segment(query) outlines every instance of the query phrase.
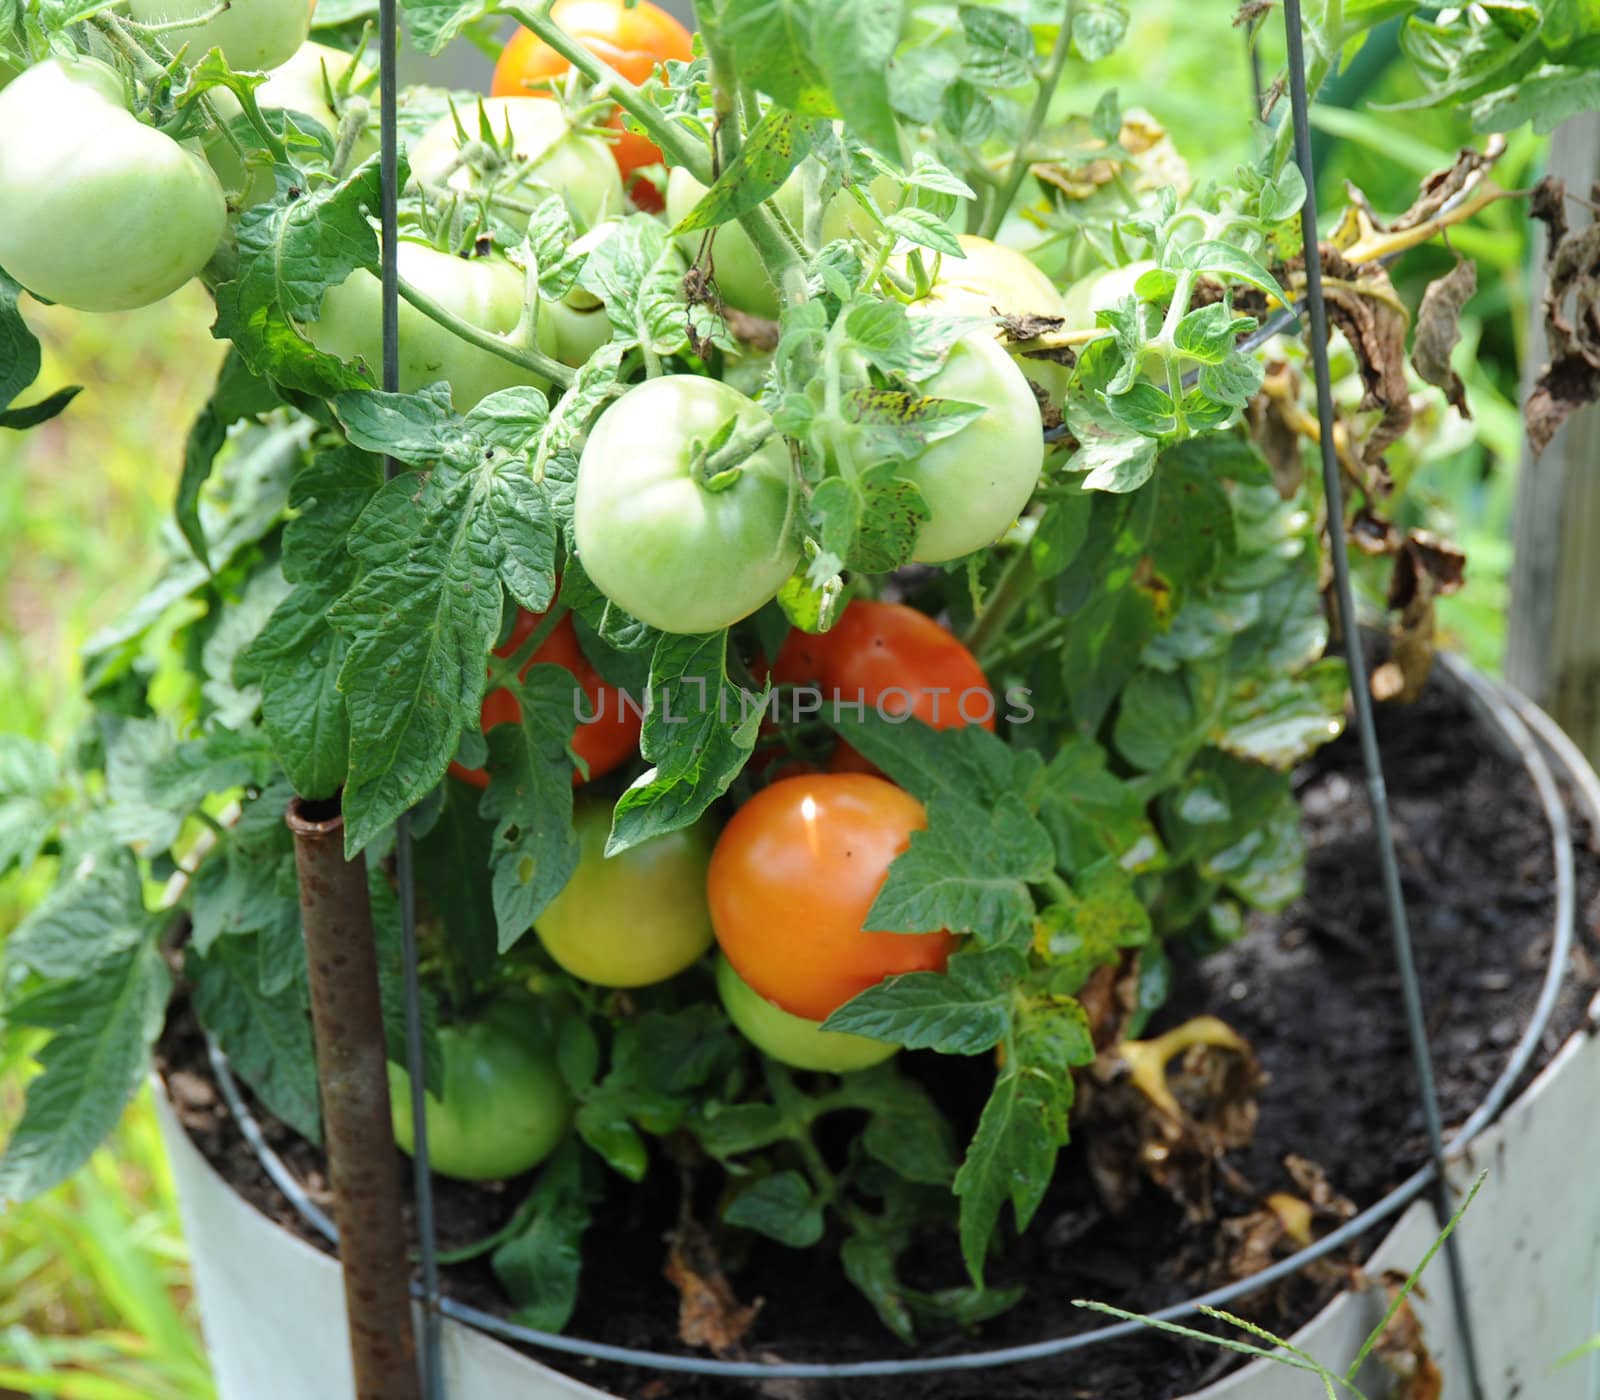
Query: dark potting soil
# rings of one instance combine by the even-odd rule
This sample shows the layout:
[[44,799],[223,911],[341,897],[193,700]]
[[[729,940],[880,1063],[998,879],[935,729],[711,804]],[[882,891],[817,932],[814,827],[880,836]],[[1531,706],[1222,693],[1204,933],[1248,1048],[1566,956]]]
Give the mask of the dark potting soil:
[[[1348,734],[1296,775],[1308,850],[1306,894],[1281,915],[1257,917],[1237,945],[1176,970],[1174,994],[1151,1033],[1201,1011],[1219,1015],[1251,1042],[1266,1073],[1253,1141],[1231,1154],[1214,1190],[1215,1220],[1193,1224],[1167,1196],[1146,1185],[1125,1214],[1110,1216],[1092,1184],[1081,1141],[1068,1148],[1033,1228],[1008,1243],[991,1271],[994,1283],[1027,1282],[1024,1301],[973,1332],[928,1337],[920,1354],[935,1355],[1024,1343],[1085,1330],[1105,1320],[1070,1305],[1078,1297],[1148,1313],[1219,1282],[1219,1261],[1238,1250],[1239,1234],[1219,1222],[1247,1217],[1270,1191],[1305,1192],[1284,1170],[1291,1154],[1320,1165],[1333,1192],[1360,1207],[1372,1203],[1426,1160],[1426,1142],[1378,878],[1356,742]],[[1481,1101],[1527,1023],[1548,963],[1553,905],[1549,830],[1523,768],[1498,752],[1463,702],[1436,685],[1416,706],[1382,709],[1379,720],[1402,870],[1446,1125],[1460,1124]],[[636,1400],[1044,1400],[1168,1400],[1204,1386],[1231,1367],[1232,1354],[1147,1332],[1044,1362],[981,1372],[840,1381],[724,1381],[540,1356],[596,1386]],[[663,1168],[640,1187],[615,1186],[585,1241],[582,1295],[569,1334],[634,1347],[676,1351],[678,1296],[663,1274],[664,1236],[678,1217],[678,1182]],[[723,1260],[740,1302],[762,1302],[741,1354],[749,1359],[842,1361],[908,1355],[844,1279],[833,1255],[758,1242],[745,1258]],[[212,1084],[196,1024],[180,1001],[170,1019],[159,1057],[174,1101],[201,1150],[252,1204],[320,1245],[268,1180]],[[1597,982],[1600,859],[1579,844],[1579,931],[1573,970],[1541,1046],[1541,1062],[1580,1027]],[[1357,1250],[1231,1307],[1285,1336],[1356,1275]],[[437,1182],[440,1245],[447,1249],[487,1236],[517,1207],[526,1182],[484,1188]],[[907,1056],[957,1119],[982,1101],[984,1062]],[[268,1139],[326,1207],[320,1154],[255,1104]],[[907,1261],[907,1281],[929,1288],[961,1282],[952,1242],[938,1238]],[[504,1297],[484,1262],[446,1268],[447,1291],[479,1307],[501,1309]]]

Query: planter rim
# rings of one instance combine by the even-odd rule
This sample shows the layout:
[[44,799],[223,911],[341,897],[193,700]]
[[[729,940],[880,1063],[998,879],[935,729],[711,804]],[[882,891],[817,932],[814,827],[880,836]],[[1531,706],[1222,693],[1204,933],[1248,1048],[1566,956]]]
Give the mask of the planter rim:
[[[1457,655],[1440,652],[1442,679],[1470,702],[1494,738],[1527,769],[1549,826],[1554,858],[1556,907],[1549,965],[1532,1014],[1503,1069],[1478,1106],[1446,1142],[1446,1162],[1460,1161],[1477,1137],[1498,1118],[1538,1050],[1569,967],[1576,922],[1575,878],[1568,807],[1546,760],[1547,753],[1563,771],[1584,814],[1600,833],[1600,775],[1544,711],[1503,681],[1487,677]],[[841,1363],[725,1361],[615,1345],[527,1328],[444,1295],[438,1304],[441,1314],[478,1331],[540,1350],[657,1371],[745,1379],[831,1379],[986,1370],[1059,1356],[1147,1329],[1146,1321],[1121,1321],[1063,1337],[944,1356],[891,1358]],[[1192,1316],[1202,1307],[1219,1307],[1294,1274],[1399,1214],[1434,1182],[1437,1168],[1429,1161],[1383,1197],[1327,1235],[1257,1273],[1151,1313],[1152,1320],[1170,1321]],[[269,1144],[244,1099],[227,1059],[207,1034],[207,1054],[221,1090],[240,1131],[268,1177],[305,1222],[337,1250],[337,1230]],[[1590,1015],[1600,1014],[1599,992],[1590,1004]],[[412,1282],[413,1297],[422,1299],[421,1284]]]

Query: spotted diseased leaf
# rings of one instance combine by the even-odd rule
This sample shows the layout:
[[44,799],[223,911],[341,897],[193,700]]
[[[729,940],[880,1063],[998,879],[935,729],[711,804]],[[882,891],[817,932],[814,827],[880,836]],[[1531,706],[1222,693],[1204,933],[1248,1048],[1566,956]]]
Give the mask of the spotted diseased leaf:
[[1330,657],[1314,663],[1295,675],[1281,675],[1268,679],[1247,681],[1235,693],[1211,738],[1225,752],[1284,771],[1290,768],[1343,731],[1349,679],[1344,660]]
[[1068,739],[1047,766],[1039,819],[1052,834],[1058,863],[1070,873],[1085,870],[1107,856],[1115,857],[1125,868],[1135,872],[1158,868],[1162,861],[1162,847],[1142,799],[1127,783],[1108,771],[1106,751],[1092,739],[1077,737]]
[[1069,1139],[1069,1116],[1076,1092],[1071,1071],[1095,1058],[1087,1016],[1071,997],[1029,1000],[1017,1013],[1004,1064],[953,1185],[960,1202],[960,1238],[964,1261],[974,1283],[982,1284],[989,1245],[1006,1201],[1011,1203],[1018,1230],[1027,1228],[1053,1176],[1057,1154]]
[[738,218],[773,195],[808,154],[821,124],[814,120],[801,118],[779,106],[768,109],[745,139],[735,160],[722,172],[709,190],[672,230],[673,236],[714,227]]
[[578,861],[578,843],[572,827],[572,758],[568,748],[576,725],[572,676],[564,667],[541,664],[530,667],[518,686],[519,724],[495,726],[488,734],[490,784],[480,808],[484,817],[496,822],[490,854],[494,908],[500,953],[514,945],[568,880]]
[[1034,927],[1033,949],[1051,970],[1050,985],[1057,992],[1070,995],[1078,991],[1096,968],[1116,963],[1125,949],[1142,945],[1151,937],[1151,916],[1135,890],[1128,872],[1108,859],[1076,875],[1069,896],[1044,909]]
[[1015,794],[1007,793],[989,810],[954,795],[940,795],[928,804],[928,829],[912,834],[909,848],[894,861],[864,923],[868,930],[911,933],[941,930],[972,934],[979,946],[1004,945],[1024,936],[1035,907],[1028,885],[1043,879],[1055,868],[1050,837]]
[[1451,353],[1460,338],[1460,317],[1462,310],[1477,288],[1476,264],[1464,258],[1448,273],[1428,284],[1418,311],[1412,351],[1412,363],[1423,380],[1444,390],[1448,400],[1464,418],[1471,417],[1463,382],[1450,363]]
[[897,474],[899,463],[888,461],[875,464],[852,478],[840,476],[826,478],[811,495],[811,513],[823,548],[818,560],[838,560],[836,565],[813,561],[809,575],[819,587],[843,566],[867,572],[887,572],[908,562],[928,512],[925,500],[914,482]]
[[771,685],[753,694],[734,684],[727,675],[727,633],[700,636],[660,634],[653,656],[641,740],[642,753],[652,765],[618,800],[606,853],[613,855],[653,836],[682,828],[697,820],[742,770],[754,748]]
[[887,388],[857,388],[844,395],[844,413],[871,459],[889,455],[906,461],[920,454],[928,445],[952,435],[982,417],[985,410],[979,405]]

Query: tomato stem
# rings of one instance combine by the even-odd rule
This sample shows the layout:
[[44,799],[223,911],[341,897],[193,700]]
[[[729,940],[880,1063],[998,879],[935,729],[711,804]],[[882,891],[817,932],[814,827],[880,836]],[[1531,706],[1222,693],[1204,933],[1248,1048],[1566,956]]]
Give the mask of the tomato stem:
[[1046,71],[1039,78],[1039,89],[1017,141],[1005,182],[991,199],[981,231],[983,237],[994,238],[1031,164],[1029,153],[1047,116],[1051,101],[1058,86],[1072,45],[1072,33],[1076,8],[1075,0],[1065,0],[1062,20]]
[[509,657],[491,657],[487,670],[486,694],[503,687],[525,668],[539,648],[546,642],[570,610],[564,605],[558,603],[552,605],[537,625]]
[[1037,586],[1039,581],[1033,565],[1031,549],[1024,545],[1019,548],[1006,565],[990,595],[987,605],[978,613],[962,638],[967,648],[977,656],[987,650]]
[[176,30],[195,28],[221,16],[231,8],[230,0],[220,0],[213,7],[195,16],[163,21],[140,21],[127,17],[120,17],[122,23],[132,30],[148,34],[159,34]]
[[771,420],[755,426],[736,430],[720,447],[708,452],[702,447],[697,450],[690,467],[691,478],[703,489],[715,493],[732,487],[743,473],[743,464],[777,432]]
[[575,371],[531,345],[519,346],[508,339],[477,327],[445,308],[412,285],[403,280],[399,284],[399,295],[418,310],[465,341],[540,375],[565,388],[570,387],[575,377]]
[[370,123],[370,107],[364,98],[355,97],[347,100],[339,119],[335,154],[330,170],[334,182],[342,180],[349,166],[357,145]]

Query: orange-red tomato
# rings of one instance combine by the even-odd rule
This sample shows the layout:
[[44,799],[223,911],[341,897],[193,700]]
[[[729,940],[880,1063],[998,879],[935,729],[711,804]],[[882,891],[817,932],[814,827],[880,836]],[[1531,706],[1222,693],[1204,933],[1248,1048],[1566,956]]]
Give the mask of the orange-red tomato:
[[[666,60],[687,61],[693,56],[690,33],[675,17],[646,0],[630,8],[620,0],[557,0],[551,16],[558,25],[630,82],[641,83],[650,77],[657,64]],[[570,66],[567,60],[527,29],[519,28],[503,51],[494,71],[491,91],[494,96],[517,96],[550,91],[541,85],[563,76]],[[613,149],[622,178],[638,206],[657,213],[663,206],[661,195],[646,179],[629,180],[639,168],[662,162],[662,152],[646,138],[625,128],[620,110],[614,110],[609,124],[620,133]]]
[[[619,692],[605,684],[582,651],[570,614],[563,617],[523,668],[523,676],[533,664],[557,664],[571,672],[584,698],[580,709],[576,694],[573,698],[579,721],[572,740],[572,750],[588,764],[590,779],[608,773],[636,751],[642,722],[636,707],[626,703]],[[486,695],[481,712],[482,728],[486,734],[495,724],[520,722],[521,708],[510,691],[501,688]],[[494,653],[503,658],[513,655],[544,618],[520,609],[509,640]],[[450,773],[479,787],[488,787],[488,773],[452,762]],[[574,786],[584,781],[581,770],[574,768]]]
[[957,942],[948,932],[912,934],[864,931],[863,925],[894,858],[908,847],[911,833],[927,826],[923,804],[884,779],[854,772],[789,777],[761,791],[736,813],[719,838],[708,872],[708,896],[715,935],[726,957],[747,985],[791,1014],[820,1022],[846,1001],[891,975],[920,970],[942,971]]
[[[910,716],[940,730],[975,723],[992,732],[995,728],[996,700],[985,674],[966,647],[931,617],[903,604],[853,599],[830,631],[816,636],[797,630],[790,632],[771,671],[774,683],[817,687],[825,704],[842,702],[849,707],[859,702],[890,717]],[[878,772],[848,744],[839,744],[829,765],[834,771]]]

